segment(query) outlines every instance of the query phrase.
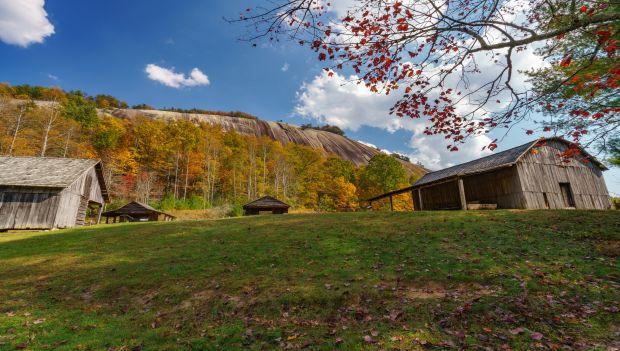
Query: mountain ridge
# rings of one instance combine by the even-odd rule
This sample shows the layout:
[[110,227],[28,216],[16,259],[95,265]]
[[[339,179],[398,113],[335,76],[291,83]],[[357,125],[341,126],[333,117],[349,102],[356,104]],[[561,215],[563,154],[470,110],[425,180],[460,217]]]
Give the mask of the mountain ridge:
[[[292,142],[297,144],[309,146],[315,149],[320,149],[326,152],[331,153],[358,166],[367,164],[370,159],[381,151],[350,138],[326,131],[311,129],[303,129],[297,126],[282,122],[277,122],[239,117],[154,110],[128,109],[109,109],[104,112],[118,118],[134,118],[138,116],[171,120],[181,119],[221,126],[224,131],[229,131],[233,130],[241,134],[260,137],[265,136],[285,144]],[[398,159],[410,174],[420,176],[428,172],[424,167]]]

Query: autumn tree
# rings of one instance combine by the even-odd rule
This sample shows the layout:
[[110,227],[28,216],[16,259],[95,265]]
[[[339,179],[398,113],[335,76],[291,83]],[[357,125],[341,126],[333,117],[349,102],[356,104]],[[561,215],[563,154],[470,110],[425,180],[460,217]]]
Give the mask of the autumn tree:
[[[560,120],[561,129],[543,125],[541,129],[568,137],[579,143],[587,133],[589,142],[608,139],[617,133],[619,122],[618,92],[620,69],[617,52],[619,36],[620,3],[609,0],[537,0],[515,1],[481,0],[353,0],[347,15],[337,16],[328,2],[313,0],[282,0],[268,3],[265,7],[247,8],[235,22],[247,23],[249,31],[246,39],[255,45],[258,40],[278,41],[282,38],[293,40],[313,50],[330,76],[336,71],[352,72],[354,80],[376,93],[398,94],[399,98],[390,112],[397,116],[427,120],[426,134],[444,136],[448,142],[447,148],[454,151],[471,136],[485,134],[500,128],[509,130],[523,120],[532,119],[540,123]],[[534,51],[553,67],[534,75],[534,90],[519,77],[515,67],[516,56],[527,50]],[[491,149],[497,148],[497,139],[487,145]],[[541,114],[542,110],[553,114]]]
[[399,188],[407,184],[407,175],[401,163],[393,157],[382,153],[379,153],[370,159],[368,164],[361,173],[360,180],[360,187],[365,193],[365,195],[374,195],[388,192]]

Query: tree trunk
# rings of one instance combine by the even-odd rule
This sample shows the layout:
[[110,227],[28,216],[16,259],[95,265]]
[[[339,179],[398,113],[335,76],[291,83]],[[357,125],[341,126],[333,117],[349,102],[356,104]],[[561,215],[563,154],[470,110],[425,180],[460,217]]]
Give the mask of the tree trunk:
[[186,200],[187,191],[189,175],[189,171],[190,157],[189,152],[187,155],[186,168],[185,179],[184,188],[184,192],[183,199]]
[[15,143],[18,135],[21,123],[21,121],[26,109],[26,105],[22,105],[19,110],[18,117],[16,123],[15,131],[14,131],[12,139],[9,150],[9,156],[13,156],[12,155],[14,148]]
[[63,154],[63,158],[66,158],[67,156],[69,143],[73,128],[74,127],[70,127],[69,132],[68,130],[67,136],[65,142],[65,144]]
[[175,163],[175,174],[174,187],[173,196],[175,200],[177,199],[178,195],[178,174],[179,162],[179,158],[180,156],[178,151],[177,151]]

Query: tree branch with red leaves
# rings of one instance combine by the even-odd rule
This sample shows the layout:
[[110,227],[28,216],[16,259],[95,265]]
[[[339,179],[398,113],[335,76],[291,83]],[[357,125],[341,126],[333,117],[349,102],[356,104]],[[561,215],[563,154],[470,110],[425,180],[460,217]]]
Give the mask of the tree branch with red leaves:
[[[285,37],[313,50],[331,76],[336,71],[355,72],[355,80],[375,93],[399,94],[399,99],[389,112],[401,118],[425,119],[428,123],[425,133],[443,135],[448,141],[447,147],[454,151],[471,136],[485,134],[499,128],[509,130],[527,119],[540,124],[540,130],[571,138],[574,142],[603,143],[608,138],[618,136],[620,111],[618,88],[620,80],[620,62],[617,57],[620,26],[620,4],[606,0],[506,0],[350,0],[351,6],[346,15],[337,16],[328,0],[284,0],[280,2],[269,2],[270,6],[248,9],[235,22],[247,23],[249,34],[246,39],[254,44],[258,40],[279,41]],[[523,52],[534,52],[546,63],[545,67],[528,69],[527,77],[517,70],[515,62]],[[493,149],[498,146],[495,139],[488,147]]]

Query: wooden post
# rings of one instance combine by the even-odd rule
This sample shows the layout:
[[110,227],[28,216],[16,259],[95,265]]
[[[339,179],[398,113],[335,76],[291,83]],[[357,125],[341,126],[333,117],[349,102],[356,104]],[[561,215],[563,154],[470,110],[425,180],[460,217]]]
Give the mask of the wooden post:
[[412,211],[415,211],[416,210],[415,205],[415,199],[414,190],[411,190],[411,194],[412,206]]
[[104,205],[100,204],[98,212],[97,222],[95,223],[100,224],[101,220],[101,218],[103,211],[103,206]]
[[373,209],[373,201],[369,201],[369,205],[371,212]]
[[465,193],[464,186],[462,178],[459,177],[457,180],[458,182],[459,193],[461,208],[463,210],[467,210],[467,206]]
[[420,187],[417,191],[418,194],[419,206],[420,207],[419,210],[423,210],[423,204],[421,192],[422,189]]
[[390,202],[390,207],[391,211],[394,211],[393,204],[393,199],[391,195],[389,196]]

